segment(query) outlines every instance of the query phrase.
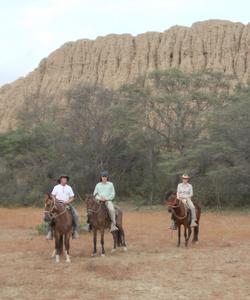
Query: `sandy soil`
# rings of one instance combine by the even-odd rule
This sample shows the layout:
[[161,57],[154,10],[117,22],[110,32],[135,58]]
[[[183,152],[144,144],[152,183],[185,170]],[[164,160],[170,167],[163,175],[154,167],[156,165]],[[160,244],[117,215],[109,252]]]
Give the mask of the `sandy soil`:
[[[106,245],[107,257],[90,258],[92,247],[91,234],[87,233],[81,235],[80,239],[71,242],[71,264],[67,264],[62,256],[60,264],[56,264],[50,257],[53,247],[53,242],[47,242],[43,236],[38,236],[34,228],[37,224],[41,223],[41,209],[28,208],[14,209],[6,209],[0,208],[0,300],[18,299],[16,300],[79,299],[137,299],[196,299],[250,299],[250,215],[246,213],[226,213],[222,214],[206,213],[202,214],[200,244],[191,246],[187,249],[183,247],[176,249],[176,232],[172,236],[169,227],[169,215],[165,210],[131,211],[125,211],[124,224],[127,239],[128,249],[126,253],[121,251],[111,254],[112,241],[109,233],[106,234]],[[84,211],[80,208],[80,213],[84,216]]]

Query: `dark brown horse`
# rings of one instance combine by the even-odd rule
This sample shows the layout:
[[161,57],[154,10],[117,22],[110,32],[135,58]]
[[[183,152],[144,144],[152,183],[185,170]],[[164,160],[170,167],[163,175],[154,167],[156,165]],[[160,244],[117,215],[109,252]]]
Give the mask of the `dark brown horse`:
[[[96,256],[97,252],[97,231],[100,231],[101,235],[101,256],[105,256],[104,241],[104,235],[105,229],[109,228],[110,230],[111,225],[111,221],[109,217],[107,209],[104,203],[97,201],[93,195],[86,195],[86,200],[87,212],[89,224],[93,231],[93,252],[92,256]],[[116,251],[117,247],[122,247],[125,252],[127,250],[126,246],[125,237],[124,231],[122,225],[122,219],[123,215],[121,209],[115,206],[116,216],[116,225],[119,230],[112,232],[114,244],[113,247],[112,252]]]
[[[180,244],[181,234],[181,225],[185,226],[184,227],[185,246],[187,247],[188,246],[188,242],[192,233],[192,230],[190,226],[191,222],[191,212],[181,200],[177,199],[177,196],[175,192],[168,192],[165,196],[166,203],[168,207],[169,212],[171,212],[173,216],[173,220],[174,220],[177,226],[178,230],[178,241],[177,245],[179,248]],[[194,229],[193,238],[192,242],[197,243],[198,241],[199,229],[199,224],[201,212],[201,209],[199,205],[195,202],[194,203],[196,211],[197,222],[196,220],[197,225]]]
[[72,216],[70,212],[63,203],[60,202],[56,199],[51,194],[47,194],[45,198],[45,202],[44,217],[45,221],[49,222],[53,221],[53,229],[55,237],[55,248],[54,252],[52,256],[56,256],[56,263],[59,263],[59,257],[63,252],[63,241],[64,241],[66,260],[66,262],[70,262],[69,250],[70,246],[70,237],[72,233],[72,227],[73,223]]

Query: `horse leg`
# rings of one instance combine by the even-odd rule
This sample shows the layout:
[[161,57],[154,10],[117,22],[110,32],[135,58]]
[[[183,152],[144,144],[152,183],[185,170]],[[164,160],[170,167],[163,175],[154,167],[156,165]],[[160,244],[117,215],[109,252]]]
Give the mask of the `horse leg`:
[[93,229],[93,248],[94,246],[92,256],[96,256],[97,252],[97,246],[96,248],[97,238],[97,230],[95,229]]
[[101,252],[102,250],[101,255],[101,256],[105,256],[104,241],[104,229],[102,229],[101,232]]
[[64,237],[65,253],[66,258],[66,262],[69,263],[71,262],[69,253],[70,243],[70,237],[71,231],[67,233],[66,233]]
[[188,246],[188,242],[190,238],[192,231],[191,227],[188,225],[186,226],[185,227],[185,246],[187,247]]
[[198,222],[198,226],[194,227],[193,239],[192,242],[194,243],[198,243],[199,228],[199,224]]
[[61,235],[59,233],[55,232],[55,241],[56,257],[56,263],[59,263],[60,259],[61,249]]
[[182,225],[178,224],[178,238],[177,247],[180,247],[180,243],[181,233],[181,226]]
[[123,248],[123,251],[127,251],[127,248],[125,240],[125,234],[123,229],[122,226],[120,230],[121,244]]
[[111,253],[115,252],[117,250],[117,246],[118,232],[117,231],[113,231],[112,233],[113,239],[113,250],[112,248]]
[[188,245],[187,231],[187,227],[188,226],[184,225],[184,231],[185,243],[185,247],[189,246]]
[[192,233],[192,230],[190,226],[188,226],[188,242],[190,238]]

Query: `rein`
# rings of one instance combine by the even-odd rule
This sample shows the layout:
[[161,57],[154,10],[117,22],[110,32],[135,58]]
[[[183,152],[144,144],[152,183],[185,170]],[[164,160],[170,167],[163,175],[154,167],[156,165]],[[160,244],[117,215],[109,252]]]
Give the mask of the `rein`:
[[64,206],[64,210],[61,212],[57,214],[52,212],[54,208],[58,208],[57,205],[56,201],[57,201],[53,196],[53,204],[52,208],[48,211],[44,211],[44,213],[48,213],[51,219],[55,219],[61,215],[67,212],[67,210],[66,206]]
[[[174,215],[178,220],[182,220],[186,218],[188,213],[187,210],[186,206],[182,203],[184,202],[180,202],[182,201],[178,199],[179,201],[179,205],[167,205],[172,208],[172,212]],[[179,208],[181,207],[181,203],[183,204],[185,213],[183,217],[178,216],[176,213],[175,208]]]
[[95,199],[97,206],[98,204],[98,208],[96,210],[89,208],[87,208],[87,214],[90,215],[92,214],[96,214],[100,211],[102,207],[101,203],[98,203]]

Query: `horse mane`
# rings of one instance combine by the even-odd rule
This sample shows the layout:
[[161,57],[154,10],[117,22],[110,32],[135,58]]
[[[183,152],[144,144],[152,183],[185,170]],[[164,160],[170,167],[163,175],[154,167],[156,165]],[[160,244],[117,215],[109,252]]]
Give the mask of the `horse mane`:
[[176,194],[176,192],[175,192],[171,190],[171,191],[166,192],[165,195],[165,200],[167,200],[170,196],[174,194],[175,196]]

